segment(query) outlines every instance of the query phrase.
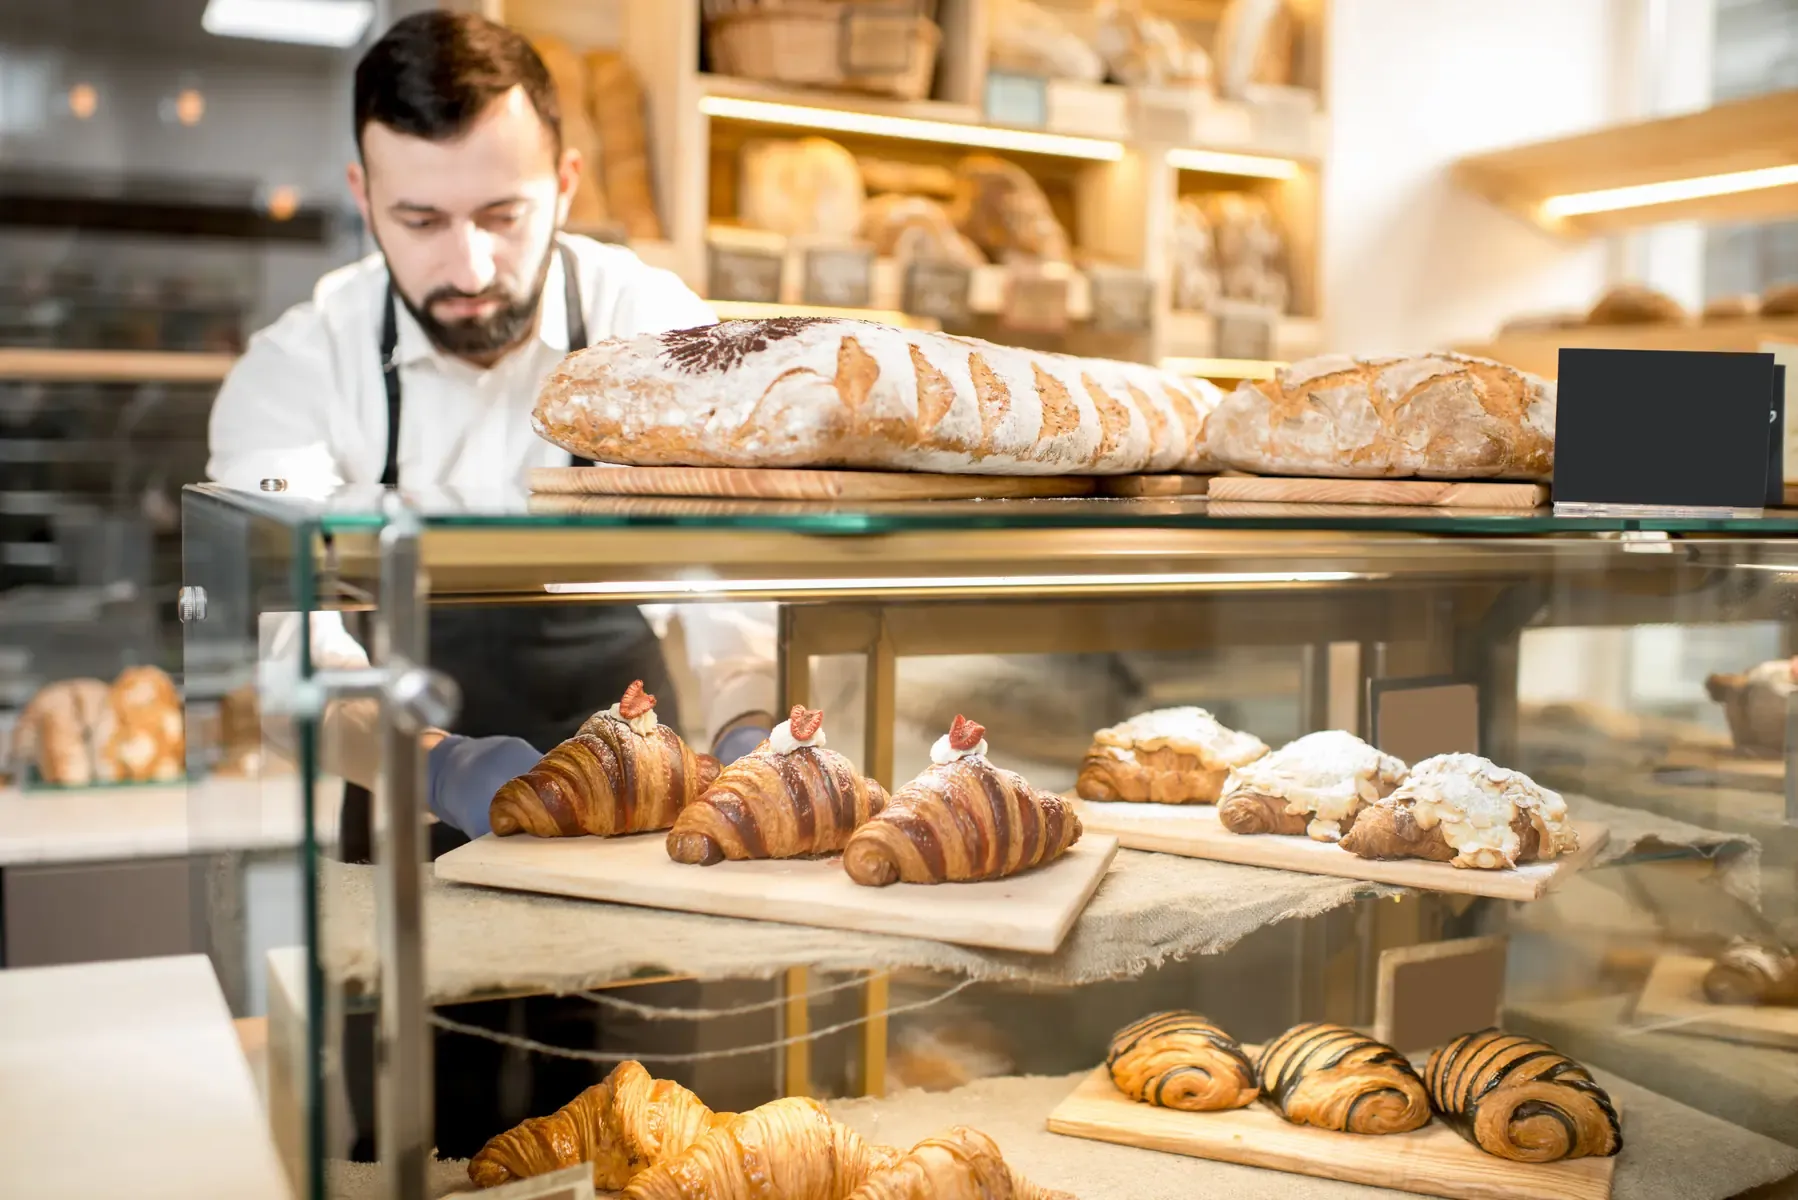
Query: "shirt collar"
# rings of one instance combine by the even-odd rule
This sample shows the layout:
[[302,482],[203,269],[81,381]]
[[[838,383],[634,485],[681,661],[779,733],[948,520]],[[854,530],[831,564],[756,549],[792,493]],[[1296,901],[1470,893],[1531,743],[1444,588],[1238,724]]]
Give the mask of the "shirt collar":
[[[540,299],[536,341],[564,356],[569,350],[565,275],[562,255],[552,241],[549,265]],[[396,344],[394,360],[401,367],[412,366],[428,360],[447,359],[435,346],[404,303],[399,302],[396,296],[393,302],[396,310]]]

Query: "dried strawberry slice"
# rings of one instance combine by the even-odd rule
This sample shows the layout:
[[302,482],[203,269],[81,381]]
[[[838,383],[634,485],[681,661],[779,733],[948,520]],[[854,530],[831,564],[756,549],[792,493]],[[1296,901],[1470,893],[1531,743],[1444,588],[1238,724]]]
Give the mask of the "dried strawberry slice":
[[639,679],[632,682],[626,690],[620,702],[619,710],[621,716],[628,720],[637,718],[653,710],[656,702],[655,696],[644,691],[643,681]]
[[949,743],[951,748],[958,751],[971,751],[978,747],[984,736],[985,730],[983,726],[958,714],[954,719],[949,734]]
[[791,734],[795,740],[803,742],[812,739],[821,728],[824,715],[823,710],[809,710],[801,705],[794,705],[789,716],[789,723]]

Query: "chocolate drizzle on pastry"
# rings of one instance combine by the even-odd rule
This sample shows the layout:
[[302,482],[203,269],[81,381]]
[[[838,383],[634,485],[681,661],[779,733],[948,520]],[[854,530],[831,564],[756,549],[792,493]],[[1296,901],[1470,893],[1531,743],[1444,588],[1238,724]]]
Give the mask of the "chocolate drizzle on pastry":
[[751,355],[765,350],[773,343],[796,335],[823,318],[814,317],[780,317],[761,320],[726,320],[713,325],[669,332],[661,335],[665,360],[685,373],[695,375],[724,372],[735,368]]
[[1509,1160],[1540,1163],[1578,1157],[1615,1155],[1622,1147],[1620,1124],[1613,1102],[1585,1068],[1540,1041],[1489,1029],[1462,1036],[1433,1052],[1424,1072],[1432,1103],[1447,1123],[1484,1151]]
[[1400,1133],[1418,1128],[1429,1121],[1430,1107],[1424,1084],[1404,1056],[1392,1048],[1342,1025],[1310,1023],[1297,1026],[1267,1044],[1257,1062],[1263,1098],[1289,1121],[1337,1131],[1366,1134]]
[[1198,1014],[1185,1011],[1155,1013],[1125,1027],[1114,1035],[1105,1061],[1115,1085],[1133,1100],[1186,1111],[1217,1111],[1241,1107],[1253,1101],[1258,1093],[1254,1064],[1233,1038]]

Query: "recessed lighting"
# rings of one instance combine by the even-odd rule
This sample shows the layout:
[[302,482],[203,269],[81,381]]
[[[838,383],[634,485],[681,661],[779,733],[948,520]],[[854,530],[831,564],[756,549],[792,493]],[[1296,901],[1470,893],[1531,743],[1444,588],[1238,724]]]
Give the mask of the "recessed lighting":
[[209,33],[222,36],[344,48],[357,44],[373,19],[373,0],[209,0],[202,17],[202,27]]
[[700,111],[709,116],[822,130],[1104,161],[1117,161],[1123,157],[1123,146],[1119,141],[820,107],[815,107],[722,96],[701,97]]
[[1671,203],[1798,184],[1798,164],[1787,165],[1685,179],[1552,196],[1541,203],[1541,212],[1545,217],[1553,219]]
[[199,89],[190,87],[179,91],[174,98],[173,110],[176,120],[184,126],[192,127],[198,125],[205,115],[205,102],[203,94]]
[[74,85],[70,88],[67,99],[70,111],[78,120],[86,120],[92,117],[97,110],[98,100],[97,90],[90,84],[83,82]]
[[1294,179],[1300,172],[1300,164],[1294,160],[1257,155],[1193,149],[1174,149],[1167,152],[1166,159],[1169,165],[1177,169],[1220,174],[1276,179]]
[[276,185],[268,191],[265,203],[265,208],[268,215],[274,221],[285,221],[291,219],[297,211],[299,203],[297,190],[289,185]]

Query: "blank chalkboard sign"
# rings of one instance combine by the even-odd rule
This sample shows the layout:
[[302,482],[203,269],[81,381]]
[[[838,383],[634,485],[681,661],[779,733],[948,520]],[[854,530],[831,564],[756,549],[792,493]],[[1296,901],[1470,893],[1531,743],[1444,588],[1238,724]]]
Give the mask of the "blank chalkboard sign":
[[1772,355],[1722,352],[1563,349],[1560,353],[1553,494],[1557,510],[1565,505],[1700,509],[1758,509],[1766,505],[1772,450],[1770,442],[1782,405]]

